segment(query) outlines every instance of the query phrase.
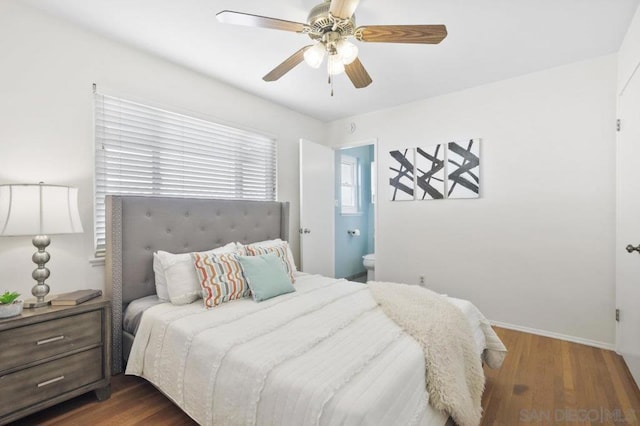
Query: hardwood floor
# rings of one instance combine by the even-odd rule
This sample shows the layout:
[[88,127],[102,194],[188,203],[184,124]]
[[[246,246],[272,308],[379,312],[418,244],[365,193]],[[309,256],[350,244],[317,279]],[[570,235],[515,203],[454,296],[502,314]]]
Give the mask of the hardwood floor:
[[545,337],[510,330],[495,328],[497,333],[510,351],[501,369],[495,370],[484,368],[487,377],[483,399],[483,425],[553,424],[557,425],[572,424],[640,424],[640,393],[622,359],[614,352]]
[[[563,425],[568,424],[640,424],[640,393],[620,357],[613,352],[520,332],[495,328],[509,350],[505,363],[500,370],[485,369],[487,380],[483,399],[484,415],[482,424],[511,426],[521,424]],[[16,423],[22,425],[189,425],[196,424],[150,384],[136,377],[119,375],[112,378],[112,398],[101,403],[96,401],[93,394],[87,394],[23,419]]]

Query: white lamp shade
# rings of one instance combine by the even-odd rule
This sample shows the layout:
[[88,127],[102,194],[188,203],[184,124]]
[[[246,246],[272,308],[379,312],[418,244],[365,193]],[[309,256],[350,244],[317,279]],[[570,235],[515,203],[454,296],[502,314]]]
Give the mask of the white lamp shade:
[[343,64],[347,65],[352,63],[356,59],[358,55],[358,47],[354,44],[342,39],[337,43],[336,47],[338,54],[341,56]]
[[323,60],[326,53],[326,48],[324,44],[319,42],[305,51],[304,54],[304,59],[307,64],[313,68],[317,69],[321,65]]
[[328,73],[331,75],[337,75],[342,73],[345,71],[345,67],[340,56],[337,54],[332,54],[334,55],[329,55],[328,60]]
[[77,233],[83,232],[78,209],[78,189],[73,187],[39,184],[14,184],[10,185],[0,185],[0,236],[26,236],[60,234]]

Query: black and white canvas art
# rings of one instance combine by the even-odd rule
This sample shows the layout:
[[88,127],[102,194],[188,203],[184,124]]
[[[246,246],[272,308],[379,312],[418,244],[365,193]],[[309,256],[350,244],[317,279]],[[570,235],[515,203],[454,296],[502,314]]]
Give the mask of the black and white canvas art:
[[424,200],[443,199],[445,196],[445,154],[446,144],[438,144],[430,146],[417,148],[416,153],[416,170],[417,178],[416,183],[417,199]]
[[390,151],[389,181],[391,190],[390,201],[414,200],[414,148],[408,148],[400,150]]
[[477,138],[472,140],[453,142],[448,143],[447,160],[448,188],[448,198],[478,198],[480,193],[480,142]]

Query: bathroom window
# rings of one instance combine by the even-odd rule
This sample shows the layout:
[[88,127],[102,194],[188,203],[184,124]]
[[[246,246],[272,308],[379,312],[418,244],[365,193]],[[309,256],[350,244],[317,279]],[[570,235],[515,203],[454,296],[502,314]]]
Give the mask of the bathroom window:
[[341,155],[341,214],[356,214],[360,213],[360,177],[358,160],[354,157],[346,155]]

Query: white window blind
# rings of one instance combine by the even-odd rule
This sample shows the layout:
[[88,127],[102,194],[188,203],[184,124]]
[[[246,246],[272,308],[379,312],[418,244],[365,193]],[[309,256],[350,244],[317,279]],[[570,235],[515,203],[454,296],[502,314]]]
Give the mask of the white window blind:
[[263,200],[276,200],[276,140],[266,136],[118,98],[96,93],[94,98],[95,110],[95,238],[97,253],[105,252],[105,198],[106,194]]

